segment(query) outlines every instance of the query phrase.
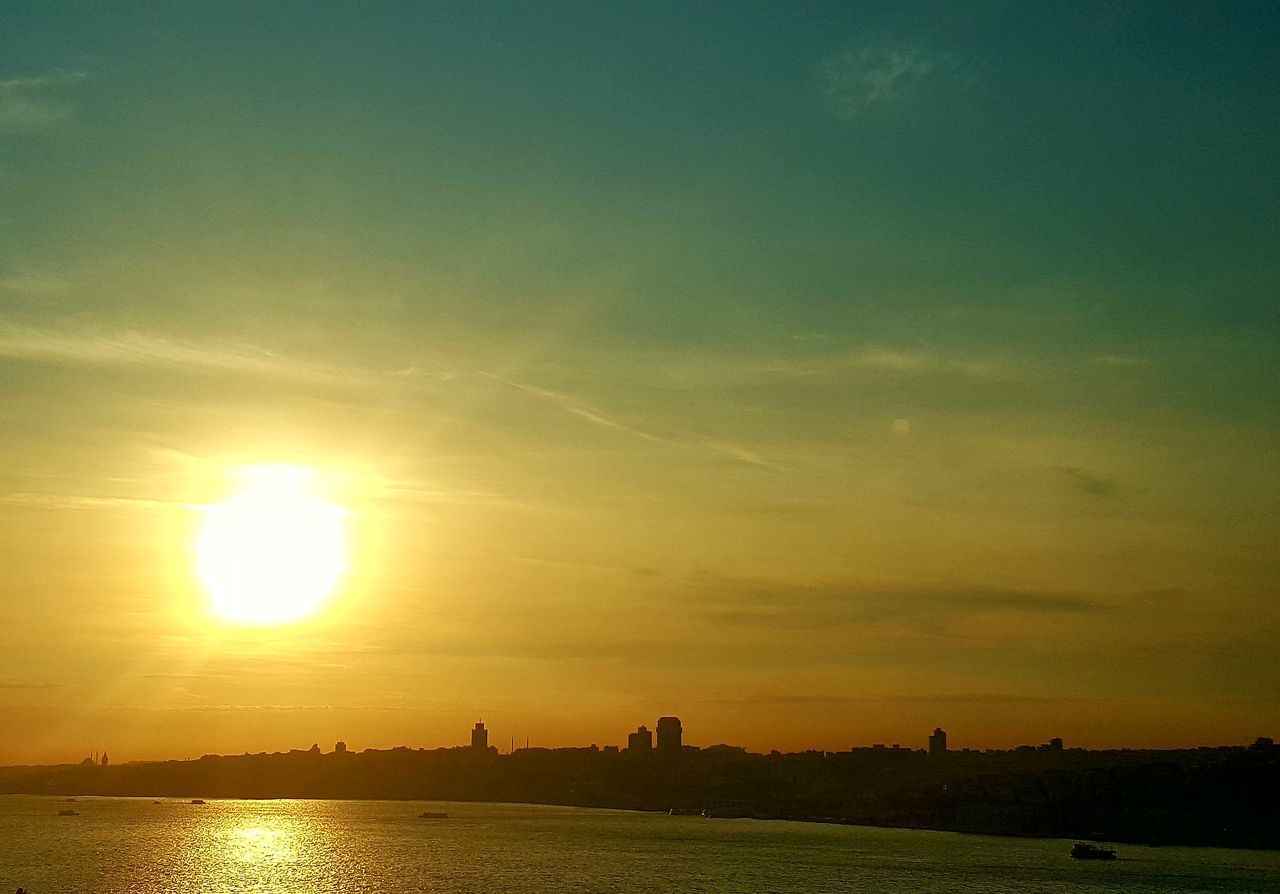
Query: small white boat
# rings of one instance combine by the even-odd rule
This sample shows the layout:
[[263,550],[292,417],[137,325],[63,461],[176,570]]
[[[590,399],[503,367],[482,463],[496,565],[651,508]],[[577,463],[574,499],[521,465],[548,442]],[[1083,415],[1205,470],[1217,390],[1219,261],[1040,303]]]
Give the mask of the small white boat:
[[1071,857],[1076,859],[1089,860],[1115,860],[1117,855],[1114,849],[1086,842],[1077,842],[1071,849]]

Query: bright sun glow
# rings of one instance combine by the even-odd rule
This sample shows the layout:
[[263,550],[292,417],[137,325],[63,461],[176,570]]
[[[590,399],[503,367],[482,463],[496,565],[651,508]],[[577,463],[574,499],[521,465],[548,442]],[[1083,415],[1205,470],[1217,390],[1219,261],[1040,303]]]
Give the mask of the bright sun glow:
[[251,625],[274,625],[302,619],[317,612],[335,588],[346,566],[345,510],[317,497],[312,490],[312,471],[301,467],[277,465],[243,469],[244,487],[229,499],[208,509],[195,546],[197,573],[210,592],[214,612],[226,621]]

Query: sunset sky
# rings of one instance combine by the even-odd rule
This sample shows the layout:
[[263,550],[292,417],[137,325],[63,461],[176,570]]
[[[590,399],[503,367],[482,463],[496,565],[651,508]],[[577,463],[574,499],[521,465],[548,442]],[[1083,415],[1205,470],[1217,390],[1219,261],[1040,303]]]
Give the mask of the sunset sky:
[[[636,725],[679,714],[689,743],[789,749],[899,742],[916,748],[940,724],[956,747],[1001,747],[1058,736],[1087,747],[1245,742],[1275,733],[1280,710],[1280,14],[1272,3],[886,4],[350,4],[100,4],[17,2],[0,5],[0,570],[0,763],[76,761],[95,748],[122,760],[307,747],[459,744],[481,718],[497,744],[619,744]],[[336,594],[313,619],[274,627],[237,627],[212,615],[192,547],[210,508],[234,493],[243,468],[278,464],[310,468],[317,493],[344,511],[350,558]]]

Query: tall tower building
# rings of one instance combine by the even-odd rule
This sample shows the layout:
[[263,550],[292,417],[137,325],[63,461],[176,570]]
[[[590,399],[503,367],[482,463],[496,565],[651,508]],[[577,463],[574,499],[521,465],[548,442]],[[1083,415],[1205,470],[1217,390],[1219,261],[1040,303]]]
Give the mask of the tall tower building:
[[934,755],[946,754],[947,750],[947,733],[938,726],[929,737],[929,754]]
[[628,734],[628,751],[635,752],[648,752],[652,750],[653,746],[653,737],[651,731],[646,726],[641,725],[636,732]]
[[483,723],[477,721],[471,733],[471,749],[479,751],[488,751],[488,732]]
[[656,728],[657,739],[656,744],[657,750],[662,753],[679,753],[682,747],[682,726],[679,718],[672,716],[659,717]]

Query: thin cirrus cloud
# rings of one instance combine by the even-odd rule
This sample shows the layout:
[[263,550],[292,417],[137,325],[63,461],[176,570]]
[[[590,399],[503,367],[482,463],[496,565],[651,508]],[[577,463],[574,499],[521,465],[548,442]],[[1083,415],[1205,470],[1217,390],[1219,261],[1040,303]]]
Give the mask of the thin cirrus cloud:
[[88,78],[87,72],[75,71],[69,72],[59,71],[37,76],[0,79],[0,134],[27,134],[45,131],[70,116],[76,107],[65,96],[65,89]]
[[175,501],[165,501],[148,499],[86,495],[62,495],[35,493],[11,493],[0,495],[0,504],[42,509],[102,509],[151,510],[156,509],[165,510],[184,505]]
[[[791,693],[764,693],[704,699],[704,703],[731,705],[863,705],[902,702],[920,704],[1003,704],[1007,703],[1052,704],[1061,703],[1063,697],[1030,694],[999,692],[964,692],[955,694],[935,693],[918,694],[902,693],[858,694],[850,695]],[[1071,702],[1096,702],[1097,697],[1070,697]]]
[[769,460],[757,451],[733,443],[695,435],[691,435],[699,444],[714,453],[718,453],[736,461],[751,466],[756,466],[778,472],[786,472],[787,468]]
[[314,383],[351,386],[384,384],[391,376],[367,369],[356,369],[292,357],[258,349],[221,345],[209,345],[161,337],[135,330],[66,332],[0,323],[0,356],[39,362],[113,366],[172,366]]
[[5,276],[0,276],[0,291],[22,295],[45,296],[57,294],[65,291],[69,285],[66,281],[52,276],[24,271],[20,271],[11,275]]
[[554,404],[565,412],[576,416],[594,425],[622,432],[653,443],[672,445],[671,442],[645,431],[621,423],[602,414],[595,409],[584,406],[583,402],[556,391],[518,382],[490,373],[481,373],[487,378]]
[[1100,365],[1114,367],[1138,367],[1150,365],[1152,361],[1148,358],[1132,355],[1114,354],[1093,358],[1093,362]]
[[751,448],[692,432],[678,432],[679,437],[665,437],[619,422],[592,406],[588,406],[582,401],[559,392],[518,382],[489,373],[480,373],[483,376],[548,402],[565,412],[578,417],[593,425],[633,436],[653,444],[676,448],[694,447],[745,465],[767,468],[776,471],[786,471],[783,467],[776,465]]
[[778,359],[743,366],[745,372],[769,377],[788,378],[818,378],[835,376],[856,371],[906,376],[938,376],[995,381],[1008,381],[1023,378],[1027,372],[997,358],[952,356],[927,352],[867,348],[860,350],[807,357]]
[[870,624],[899,619],[950,619],[988,613],[1010,613],[1048,615],[1090,614],[1109,611],[1110,605],[1098,596],[1048,590],[1020,590],[985,587],[885,587],[846,582],[816,584],[732,578],[704,572],[694,576],[684,600],[695,614],[713,623],[803,629],[826,629],[835,626]]
[[655,435],[608,418],[592,407],[585,406],[581,401],[574,400],[567,394],[563,394],[548,388],[541,388],[503,378],[491,373],[480,373],[485,377],[510,387],[553,403],[562,410],[603,428],[610,428],[655,443],[671,443]]
[[1062,470],[1077,488],[1087,494],[1101,498],[1115,498],[1119,496],[1121,489],[1118,482],[1078,467],[1067,467]]
[[[111,331],[88,330],[64,331],[30,327],[0,322],[0,356],[40,363],[125,367],[171,367],[211,373],[225,373],[329,387],[378,389],[426,378],[447,381],[461,375],[456,369],[423,370],[415,364],[411,369],[386,372],[367,368],[336,365],[239,345],[211,344],[168,338],[130,329]],[[592,405],[553,390],[519,382],[482,371],[476,375],[544,401],[596,427],[615,431],[657,445],[676,448],[698,448],[747,465],[782,470],[751,448],[688,432],[682,437],[664,437],[624,423]]]
[[749,381],[823,379],[862,375],[953,378],[1007,382],[1035,377],[1035,368],[1025,360],[979,354],[967,356],[961,354],[867,346],[832,351],[785,355],[734,354],[694,356],[633,356],[630,368],[643,375],[645,381],[681,388],[714,388]]
[[847,120],[860,118],[874,108],[896,102],[911,92],[923,81],[937,74],[943,68],[944,58],[927,52],[922,46],[904,43],[869,44],[828,57],[822,62],[822,87],[837,117]]

